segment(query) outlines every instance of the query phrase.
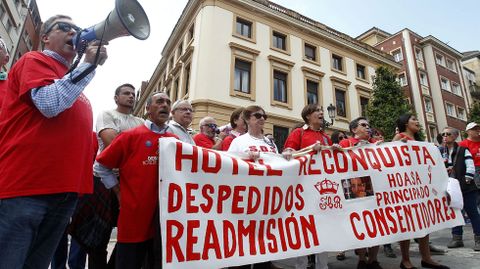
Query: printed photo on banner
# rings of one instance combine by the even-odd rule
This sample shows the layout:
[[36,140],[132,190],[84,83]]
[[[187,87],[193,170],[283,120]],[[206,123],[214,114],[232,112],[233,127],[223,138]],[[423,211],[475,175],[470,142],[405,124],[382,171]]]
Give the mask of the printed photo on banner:
[[343,188],[345,199],[349,200],[350,199],[361,198],[375,195],[374,194],[373,185],[370,176],[365,176],[361,177],[355,177],[346,179],[342,179],[341,181]]

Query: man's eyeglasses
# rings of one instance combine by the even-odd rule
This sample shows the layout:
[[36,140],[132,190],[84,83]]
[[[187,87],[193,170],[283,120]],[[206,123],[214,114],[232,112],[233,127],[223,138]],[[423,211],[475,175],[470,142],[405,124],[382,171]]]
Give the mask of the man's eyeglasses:
[[370,125],[367,123],[360,123],[359,125],[366,128],[370,128]]
[[217,129],[218,125],[213,123],[208,123],[210,124],[206,124],[203,126],[207,126],[213,129]]
[[443,138],[444,137],[451,136],[452,134],[453,133],[445,132],[441,134]]
[[268,117],[266,114],[260,113],[253,113],[252,116],[253,116],[257,119],[259,119],[263,117],[266,121]]
[[53,24],[46,30],[45,34],[47,34],[52,31],[55,26],[58,25],[58,29],[62,31],[67,33],[71,31],[72,29],[77,33],[81,31],[81,28],[75,25],[65,22],[57,22]]
[[192,113],[195,111],[191,108],[184,107],[180,108],[174,109],[177,110],[184,112],[188,112],[187,111]]

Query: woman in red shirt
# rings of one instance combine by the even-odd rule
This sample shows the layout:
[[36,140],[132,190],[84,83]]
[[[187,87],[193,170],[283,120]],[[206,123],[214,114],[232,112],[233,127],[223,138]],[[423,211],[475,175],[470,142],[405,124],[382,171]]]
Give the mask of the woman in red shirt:
[[[394,136],[393,141],[401,141],[405,142],[410,141],[422,141],[420,134],[420,125],[418,120],[415,115],[411,114],[404,114],[399,117],[397,121],[397,126],[399,133]],[[426,268],[445,269],[450,269],[447,266],[439,264],[432,260],[429,243],[429,234],[424,237],[418,239],[419,246],[419,250],[422,258],[421,263],[422,267]],[[400,266],[401,269],[410,268],[417,268],[412,265],[409,255],[410,240],[405,240],[400,242],[400,247],[402,256],[402,260]]]

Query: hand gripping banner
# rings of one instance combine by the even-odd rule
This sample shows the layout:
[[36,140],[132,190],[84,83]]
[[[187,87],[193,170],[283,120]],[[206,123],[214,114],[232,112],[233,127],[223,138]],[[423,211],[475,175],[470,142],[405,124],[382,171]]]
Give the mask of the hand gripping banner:
[[418,142],[402,142],[386,143],[341,150],[325,149],[317,153],[305,154],[287,162],[281,155],[262,153],[257,161],[248,160],[247,154],[233,155],[229,153],[205,149],[187,144],[171,138],[161,138],[159,152],[160,204],[163,268],[217,268],[283,259],[328,251],[338,251],[380,245],[407,239],[418,238],[435,231],[465,224],[459,210],[449,207],[446,192],[448,177],[439,151],[433,144]]

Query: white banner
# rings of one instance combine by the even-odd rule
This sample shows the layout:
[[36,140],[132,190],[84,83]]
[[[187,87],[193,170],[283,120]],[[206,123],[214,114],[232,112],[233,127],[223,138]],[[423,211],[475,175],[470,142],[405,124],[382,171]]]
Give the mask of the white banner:
[[465,224],[460,211],[450,208],[447,204],[446,192],[448,177],[439,151],[433,144],[418,142],[400,142],[372,145],[341,151],[326,150],[287,161],[279,155],[263,153],[256,162],[246,160],[247,156],[238,156],[188,145],[171,138],[162,138],[160,142],[160,198],[163,268],[217,268],[282,259],[327,251],[338,251],[385,244],[411,238],[417,238],[438,230]]

